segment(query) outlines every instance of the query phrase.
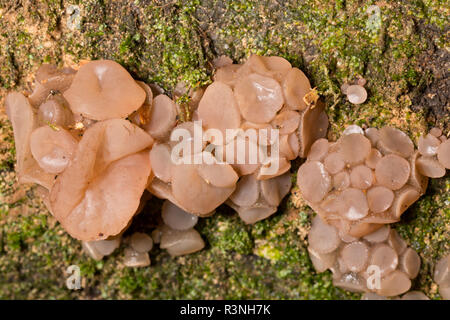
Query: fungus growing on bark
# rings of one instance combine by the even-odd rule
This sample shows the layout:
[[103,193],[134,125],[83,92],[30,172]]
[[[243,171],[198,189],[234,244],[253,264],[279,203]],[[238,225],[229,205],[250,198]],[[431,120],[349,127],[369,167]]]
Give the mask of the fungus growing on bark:
[[20,183],[36,183],[50,190],[54,181],[54,174],[46,172],[42,169],[32,155],[31,151],[30,142],[32,133],[37,126],[36,117],[33,109],[28,100],[22,93],[9,93],[5,100],[5,106],[8,117],[12,124],[16,149],[16,169],[18,177]]
[[[406,245],[395,230],[390,229],[389,226],[384,226],[362,238],[347,239],[333,226],[326,223],[317,215],[313,220],[311,229],[308,235],[308,251],[312,262],[317,272],[323,272],[328,269],[332,271],[334,285],[350,291],[359,292],[370,292],[389,297],[400,295],[408,291],[411,286],[411,280],[417,276],[420,265],[420,259],[417,253]],[[399,250],[398,242],[404,244],[403,250]],[[390,240],[395,239],[395,242]]]
[[441,130],[437,128],[433,128],[427,136],[421,136],[418,143],[420,156],[417,157],[416,164],[417,169],[422,175],[433,178],[443,177],[446,173],[446,169],[450,169],[450,140],[442,139],[443,135]]
[[146,93],[135,81],[127,71],[122,66],[115,62],[110,60],[98,60],[89,62],[81,66],[74,78],[68,90],[64,92],[64,96],[68,102],[73,113],[78,114],[90,119],[97,120],[104,120],[116,118],[125,118],[140,107],[144,102],[146,98]]
[[345,90],[345,93],[350,103],[355,104],[361,104],[365,102],[367,98],[367,92],[365,88],[361,85],[355,84],[357,85],[352,85],[348,86]]
[[286,196],[290,189],[291,185],[290,174],[286,172],[285,174],[266,180],[258,180],[255,174],[243,176],[237,184],[236,189],[227,202],[228,205],[237,211],[241,219],[247,224],[251,224],[264,219],[276,212],[278,206],[283,198]]
[[[107,255],[111,238],[120,236],[130,224],[132,217],[143,210],[146,200],[145,189],[166,200],[162,210],[162,219],[165,225],[158,234],[162,249],[167,249],[171,255],[179,255],[200,250],[204,245],[200,236],[193,228],[199,217],[210,216],[218,206],[226,202],[235,209],[246,223],[254,223],[273,214],[290,189],[290,160],[306,156],[314,141],[326,135],[328,121],[323,104],[303,73],[281,57],[262,57],[254,55],[241,65],[233,64],[230,59],[222,58],[216,65],[215,81],[208,87],[190,91],[182,82],[174,92],[174,97],[190,95],[189,112],[195,113],[195,118],[202,121],[200,147],[192,137],[187,141],[191,148],[178,150],[178,142],[171,139],[177,130],[184,130],[192,135],[197,130],[193,122],[176,123],[178,119],[183,120],[190,119],[176,115],[183,112],[184,105],[178,105],[158,88],[133,79],[129,73],[115,61],[103,60],[85,62],[78,70],[67,68],[59,69],[53,65],[44,65],[37,71],[34,91],[27,97],[17,93],[9,94],[6,100],[6,108],[13,125],[16,142],[18,175],[21,182],[35,182],[44,186],[41,191],[51,212],[71,236],[83,241],[83,245],[96,259]],[[125,266],[141,266],[149,264],[148,252],[151,248],[150,237],[140,232],[130,236],[124,259]],[[237,131],[219,142],[208,129],[214,130],[226,135],[228,129]],[[205,161],[190,163],[182,161],[199,156]],[[182,162],[174,162],[173,155],[178,155]],[[250,129],[256,132],[254,136],[246,133]],[[323,152],[320,147],[310,154]],[[256,161],[252,163],[253,153],[257,154]]]
[[82,241],[82,246],[86,253],[90,256],[95,260],[101,260],[105,256],[112,254],[120,245],[121,241],[121,237],[117,236],[110,239],[105,240],[91,241]]
[[[125,120],[118,119],[100,122],[87,129],[79,143],[72,162],[57,178],[50,194],[50,201],[53,213],[62,226],[75,238],[88,241],[105,239],[109,236],[116,235],[126,227],[138,208],[140,198],[146,186],[150,171],[150,163],[148,153],[140,152],[151,145],[152,139],[144,131]],[[129,126],[132,131],[128,131]],[[123,188],[124,184],[128,188]]]
[[376,230],[383,224],[395,222],[399,220],[402,213],[424,193],[428,179],[420,170],[421,161],[409,137],[398,129],[387,127],[381,129],[369,128],[364,131],[353,126],[349,126],[349,130],[334,143],[330,143],[325,139],[319,139],[312,145],[306,162],[300,166],[297,176],[297,184],[303,197],[312,208],[328,223],[332,223],[342,232],[353,237],[360,237]]
[[62,172],[69,164],[76,150],[78,142],[68,131],[60,127],[43,126],[33,131],[30,138],[30,148],[33,156],[43,170],[49,173],[57,174]]

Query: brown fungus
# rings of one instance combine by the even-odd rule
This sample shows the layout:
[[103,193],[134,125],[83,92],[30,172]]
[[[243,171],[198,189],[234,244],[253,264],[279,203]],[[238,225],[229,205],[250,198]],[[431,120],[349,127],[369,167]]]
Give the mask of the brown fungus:
[[450,169],[450,139],[448,140],[446,140],[440,144],[437,150],[437,158],[440,164],[447,169]]
[[38,164],[38,163],[33,157],[31,152],[30,143],[32,133],[37,126],[35,114],[27,98],[22,93],[9,93],[5,100],[5,106],[8,117],[12,124],[16,149],[16,167],[19,183],[36,183],[50,190],[54,181],[54,174],[45,172]]
[[140,253],[146,253],[150,251],[153,247],[153,241],[151,237],[145,233],[140,232],[136,232],[131,235],[129,242],[130,242],[130,246],[136,251]]
[[193,228],[185,230],[177,230],[167,229],[163,232],[161,237],[160,248],[166,249],[171,256],[178,256],[192,253],[201,250],[205,245],[205,244],[199,233]]
[[[179,165],[174,165],[172,169],[172,178],[171,187],[174,199],[176,200],[177,205],[180,205],[186,211],[199,216],[203,216],[207,215],[221,204],[233,193],[235,186],[225,187],[219,187],[212,184],[207,181],[200,175],[196,165],[190,164],[181,164]],[[218,181],[221,181],[221,177],[218,177]],[[224,166],[229,166],[228,164],[224,164]]]
[[410,279],[414,279],[418,275],[421,263],[420,258],[416,251],[412,250],[411,248],[407,248],[404,253],[400,256],[400,269],[407,274]]
[[311,230],[308,236],[308,242],[312,249],[319,253],[329,253],[337,249],[340,243],[340,241],[337,230],[333,227],[329,225],[324,222],[318,217],[313,219]]
[[150,259],[149,255],[147,252],[143,253],[137,251],[132,248],[125,248],[123,262],[125,266],[130,267],[144,267],[149,266],[151,262]]
[[285,97],[287,106],[293,110],[304,110],[307,106],[303,99],[306,94],[311,90],[310,82],[303,72],[297,68],[291,68],[287,73],[282,83],[283,93]]
[[350,103],[355,104],[361,104],[365,102],[367,98],[367,92],[363,86],[359,85],[351,85],[346,88],[345,93]]
[[[345,241],[338,235],[338,231],[334,226],[326,224],[320,217],[316,216],[313,220],[310,232],[308,236],[308,251],[313,265],[317,272],[324,272],[327,268],[333,272],[333,284],[343,289],[355,292],[364,292],[372,294],[377,294],[376,298],[397,296],[408,291],[411,286],[411,279],[416,278],[420,264],[420,259],[416,252],[407,246],[397,233],[386,226],[368,234],[363,238],[349,238]],[[403,250],[399,251],[398,243],[404,244]],[[393,236],[396,241],[391,241]]]
[[234,93],[241,113],[245,120],[257,123],[265,123],[270,122],[281,108],[284,102],[283,94],[280,86],[277,81],[271,78],[265,77],[255,73],[253,73],[237,81]]
[[49,173],[56,174],[61,173],[69,164],[76,150],[78,142],[68,131],[60,127],[43,126],[33,131],[30,138],[30,148],[33,156],[43,170]]
[[416,161],[416,165],[419,172],[423,175],[427,177],[434,178],[439,178],[444,176],[446,172],[445,168],[439,161],[434,158],[426,157],[419,157]]
[[[409,146],[410,139],[404,134],[393,128],[387,130],[370,128],[365,131],[359,130],[357,126],[348,126],[349,130],[340,137],[335,143],[331,143],[324,139],[317,140],[311,148],[306,162],[300,166],[297,175],[297,183],[303,197],[307,202],[326,221],[333,224],[342,232],[352,236],[364,236],[377,229],[383,224],[397,222],[403,212],[424,193],[427,183],[427,178],[418,169],[421,159],[418,152],[410,153]],[[395,138],[386,138],[387,133],[391,133]],[[379,145],[384,138],[384,146],[380,149]],[[405,159],[401,154],[408,155]]]
[[42,125],[47,124],[54,125],[58,125],[63,127],[67,127],[74,122],[73,116],[69,108],[65,105],[64,105],[63,101],[58,101],[58,99],[50,99],[40,105],[38,111],[38,122]]
[[397,154],[403,157],[408,157],[412,155],[414,151],[414,146],[411,140],[405,133],[400,130],[396,128],[390,127],[384,127],[379,130],[380,135],[380,139],[377,144],[379,148],[383,154],[388,154],[392,153]]
[[427,134],[426,136],[421,136],[418,141],[418,149],[420,153],[422,156],[431,157],[435,155],[436,155],[438,147],[439,146],[441,142],[438,138],[431,134]]
[[362,163],[369,154],[371,150],[371,145],[369,140],[361,134],[354,133],[347,135],[345,135],[338,139],[338,151],[345,163],[352,165]]
[[[149,157],[147,152],[136,153],[150,145],[151,140],[140,144],[128,130],[114,130],[124,125],[114,119],[109,122],[100,122],[88,129],[79,143],[74,157],[71,163],[57,178],[50,194],[51,207],[55,216],[65,229],[75,238],[88,241],[105,239],[109,236],[118,234],[127,226],[139,205],[140,198],[146,186],[150,171],[150,164]],[[113,145],[106,144],[109,138],[114,137],[115,139],[109,140]],[[120,136],[114,133],[120,133],[126,136]],[[128,188],[123,188],[124,184]]]
[[[64,92],[64,96],[68,102],[73,113],[78,114],[90,119],[97,120],[103,120],[115,118],[124,118],[136,110],[144,103],[146,96],[145,91],[136,83],[128,72],[120,65],[114,61],[106,60],[99,60],[89,62],[80,67],[69,89]],[[116,89],[120,87],[120,90]]]
[[376,186],[371,188],[367,191],[367,196],[369,208],[373,213],[378,213],[383,212],[390,208],[394,199],[394,192],[386,187],[380,186]]
[[409,163],[405,159],[401,157],[396,155],[391,154],[385,156],[379,160],[375,168],[375,175],[378,182],[382,185],[392,190],[397,190],[404,186],[408,180],[410,173],[410,167]]
[[186,230],[194,227],[197,223],[198,217],[189,213],[178,207],[174,204],[167,200],[163,204],[161,211],[161,216],[165,224],[172,229],[177,230]]
[[164,140],[168,138],[171,130],[175,126],[177,113],[176,108],[176,103],[167,96],[162,94],[155,97],[153,101],[153,106],[151,110],[149,123],[143,127],[153,138],[159,140]]
[[217,129],[221,131],[224,136],[225,136],[226,129],[236,129],[240,127],[241,119],[238,106],[235,100],[232,89],[226,84],[219,82],[215,82],[209,86],[208,86],[199,104],[198,110],[199,120],[203,121],[202,125],[207,129]]
[[331,188],[331,178],[328,173],[327,173],[323,164],[317,161],[312,161],[304,163],[299,169],[297,183],[304,198],[309,201],[313,202],[313,203],[321,201],[330,190]]
[[433,278],[436,283],[440,286],[445,287],[450,287],[450,254],[448,254],[436,262],[434,269],[434,273]]

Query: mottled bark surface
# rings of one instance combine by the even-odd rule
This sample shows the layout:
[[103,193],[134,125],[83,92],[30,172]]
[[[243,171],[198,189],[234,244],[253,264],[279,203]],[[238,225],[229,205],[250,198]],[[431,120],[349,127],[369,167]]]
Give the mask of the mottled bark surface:
[[[180,80],[193,87],[208,83],[211,73],[211,60],[224,53],[237,62],[245,60],[252,53],[283,56],[306,73],[327,103],[327,112],[331,122],[328,138],[335,139],[349,123],[367,126],[393,125],[407,132],[415,143],[422,133],[434,125],[449,130],[449,71],[448,7],[441,0],[401,1],[296,1],[292,0],[236,1],[198,0],[180,1],[111,1],[0,0],[0,105],[9,90],[24,90],[30,86],[33,74],[43,61],[71,66],[84,59],[108,58],[120,62],[138,79],[159,84],[169,93]],[[306,252],[306,237],[313,211],[302,202],[295,187],[274,216],[253,226],[245,226],[230,209],[222,206],[212,218],[202,219],[198,227],[208,246],[199,253],[173,259],[156,248],[151,253],[152,267],[140,269],[125,268],[122,263],[123,248],[98,263],[82,253],[80,243],[70,238],[47,212],[31,186],[17,186],[14,170],[15,153],[11,127],[1,106],[0,114],[0,298],[137,298],[162,299],[179,298],[196,299],[200,298],[325,299],[347,299],[360,297],[332,287],[331,273],[315,274]],[[448,176],[432,181],[425,195],[405,213],[395,228],[421,256],[422,268],[413,286],[434,298],[440,298],[431,276],[435,260],[450,251],[450,180]],[[368,102],[359,106],[350,105],[340,91],[341,84],[358,76],[367,78]],[[154,214],[159,210],[160,201],[152,201],[131,226],[131,230],[149,231]],[[74,264],[81,266],[83,290],[75,291],[65,289],[66,267]],[[292,170],[294,180],[300,159]]]

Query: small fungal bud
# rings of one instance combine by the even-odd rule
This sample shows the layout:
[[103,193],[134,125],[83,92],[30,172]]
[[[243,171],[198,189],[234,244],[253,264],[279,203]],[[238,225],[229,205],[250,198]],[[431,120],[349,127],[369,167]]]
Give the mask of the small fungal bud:
[[395,270],[384,278],[381,279],[381,289],[377,290],[377,293],[380,295],[389,296],[387,297],[396,296],[407,291],[411,288],[411,281],[405,273],[399,270]]
[[354,133],[364,134],[364,132],[362,128],[360,126],[356,125],[348,125],[343,132],[343,135],[346,135]]
[[105,240],[94,241],[94,244],[97,249],[102,255],[106,256],[111,254],[118,248],[119,248],[121,240],[120,236],[118,236],[111,239]]
[[143,253],[133,250],[135,249],[130,248],[126,248],[124,251],[124,257],[123,262],[125,266],[130,267],[145,267],[150,265],[150,258],[148,253],[147,252]]
[[355,104],[361,104],[365,102],[367,98],[367,92],[365,88],[363,86],[359,85],[350,85],[346,90],[345,94],[346,94],[348,99],[350,103]]
[[100,260],[105,256],[99,252],[96,247],[94,242],[83,241],[82,244],[82,246],[84,250],[89,256],[95,260],[99,261]]
[[197,223],[198,217],[189,213],[178,207],[169,201],[167,199],[163,204],[161,214],[163,220],[166,225],[173,229],[178,230],[186,230],[194,227]]
[[416,165],[419,172],[423,175],[432,178],[439,178],[444,176],[446,172],[446,170],[444,166],[437,160],[433,158],[427,157],[421,157],[416,160]]
[[153,241],[151,237],[148,235],[144,233],[139,232],[135,232],[130,238],[130,246],[136,251],[140,253],[144,253],[148,252],[152,249],[153,245]]
[[368,81],[364,78],[360,78],[357,80],[357,84],[360,86],[365,86],[365,85],[367,82]]
[[159,229],[161,228],[157,228],[152,231],[151,235],[153,242],[153,243],[158,244],[159,244],[161,239],[162,233],[163,232]]
[[205,245],[203,240],[198,232],[194,229],[181,230],[183,231],[175,230],[169,230],[165,231],[162,235],[160,244],[160,248],[166,249],[171,256],[178,256],[192,253],[201,250]]
[[349,89],[350,84],[346,83],[343,83],[340,88],[342,93],[346,95],[347,93],[348,87]]
[[319,253],[325,254],[336,250],[339,245],[340,241],[338,234],[335,228],[325,223],[317,216],[313,221],[311,230],[308,236],[308,242],[312,249]]

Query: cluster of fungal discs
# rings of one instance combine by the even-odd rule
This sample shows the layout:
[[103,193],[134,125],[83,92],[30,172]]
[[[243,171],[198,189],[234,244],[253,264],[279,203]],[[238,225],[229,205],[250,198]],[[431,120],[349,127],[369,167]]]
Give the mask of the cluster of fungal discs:
[[[325,136],[328,122],[324,107],[304,74],[281,57],[262,57],[253,55],[243,65],[233,64],[229,58],[219,58],[213,83],[207,87],[188,93],[192,98],[188,105],[189,111],[199,123],[191,121],[180,122],[178,116],[182,108],[155,86],[136,81],[123,67],[114,61],[104,60],[84,62],[77,70],[44,64],[37,71],[33,90],[25,93],[10,93],[6,98],[6,110],[14,131],[17,162],[16,171],[20,183],[35,183],[39,185],[37,189],[51,213],[72,237],[82,240],[85,250],[97,259],[110,254],[119,246],[121,237],[130,224],[133,217],[140,212],[149,192],[166,201],[162,211],[164,225],[154,234],[161,233],[160,246],[174,256],[192,252],[203,248],[204,242],[190,224],[199,217],[211,216],[219,205],[226,202],[237,210],[241,218],[247,223],[253,223],[272,215],[291,186],[289,173],[290,161],[299,156],[304,157],[314,141]],[[148,239],[141,234],[126,240],[125,264],[137,266],[148,264]],[[173,137],[180,131],[192,133],[184,143],[194,148],[176,150],[180,141]],[[183,160],[200,156],[204,161],[200,163],[173,162],[173,153]],[[244,159],[234,146],[240,143],[244,146]],[[146,250],[136,248],[136,241],[147,242]],[[195,132],[200,129],[200,146],[196,145]],[[225,134],[225,140],[221,140],[210,131]],[[232,136],[227,135],[227,129],[236,130]],[[248,129],[255,129],[256,135],[247,134]],[[256,153],[256,162],[252,162],[252,153]],[[175,96],[181,94],[178,86]]]
[[427,135],[420,137],[418,141],[418,150],[420,155],[417,159],[416,164],[418,171],[423,175],[432,178],[436,178],[443,177],[446,173],[446,169],[450,169],[450,142],[445,135],[442,134],[442,130],[438,128],[432,128]]
[[[336,142],[332,143],[325,139],[319,139],[311,147],[306,162],[298,169],[297,182],[302,196],[318,215],[314,219],[309,238],[308,252],[315,268],[319,273],[329,269],[333,272],[333,281],[336,286],[352,291],[369,292],[363,299],[373,299],[397,296],[408,291],[411,285],[411,279],[416,278],[420,265],[420,259],[415,251],[407,247],[403,239],[386,225],[398,221],[403,212],[425,192],[429,177],[442,177],[449,166],[450,156],[450,144],[440,129],[433,128],[428,135],[420,137],[417,151],[408,136],[400,130],[391,127],[362,129],[354,124],[345,129],[343,134]],[[436,267],[436,283],[443,283],[442,297],[448,292],[448,258],[444,258]],[[374,266],[380,269],[380,287],[373,289],[367,281],[370,277],[369,268]],[[423,293],[413,292],[403,295],[401,299],[428,299]]]
[[420,268],[420,257],[414,250],[408,247],[406,243],[395,230],[386,225],[371,233],[357,239],[343,235],[334,227],[325,222],[318,215],[313,219],[311,231],[308,236],[308,251],[312,262],[317,272],[323,272],[329,268],[333,274],[333,285],[354,292],[371,292],[380,296],[393,297],[407,292],[411,287],[411,280],[417,276]]
[[[313,142],[317,139],[325,136],[328,124],[328,119],[324,110],[324,105],[319,101],[306,76],[298,69],[292,67],[288,61],[279,57],[262,57],[253,55],[243,64],[233,64],[229,58],[221,58],[212,83],[202,93],[194,92],[197,103],[189,105],[193,121],[182,122],[155,138],[157,141],[150,152],[153,173],[155,177],[147,189],[159,198],[167,199],[183,210],[201,217],[210,216],[219,205],[225,202],[237,210],[241,218],[247,223],[253,223],[266,218],[275,212],[277,207],[290,188],[289,174],[290,160],[304,156]],[[189,149],[178,150],[177,139],[184,131],[190,136]],[[171,160],[173,154],[179,155],[183,161],[177,163]],[[201,140],[197,143],[196,132],[200,132]],[[195,164],[195,157],[200,157],[201,161]]]
[[397,222],[404,211],[424,193],[429,179],[418,168],[421,156],[408,136],[398,129],[391,127],[384,127],[379,130],[374,128],[362,129],[354,124],[346,128],[343,134],[336,142],[332,143],[325,139],[319,139],[313,144],[308,154],[307,161],[298,169],[297,183],[304,198],[311,207],[320,215],[322,219],[338,228],[341,233],[353,237],[359,237],[364,236],[378,229],[384,224]]

